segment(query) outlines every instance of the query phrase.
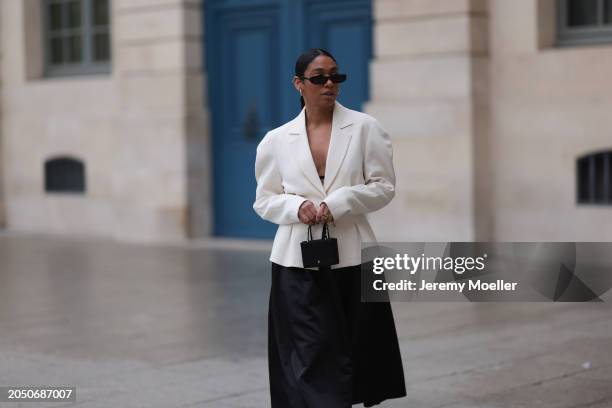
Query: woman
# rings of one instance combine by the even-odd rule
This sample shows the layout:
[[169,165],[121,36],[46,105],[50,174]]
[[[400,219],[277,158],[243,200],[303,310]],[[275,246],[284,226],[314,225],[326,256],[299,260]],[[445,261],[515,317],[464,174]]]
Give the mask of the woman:
[[[358,403],[370,407],[386,399],[406,396],[401,357],[390,303],[360,302],[361,242],[375,242],[375,236],[364,214],[381,208],[390,202],[394,195],[395,176],[392,161],[392,147],[389,137],[376,120],[370,116],[344,107],[336,101],[340,85],[347,77],[339,73],[337,63],[330,53],[321,49],[313,49],[300,56],[296,63],[293,84],[301,96],[302,110],[295,119],[267,133],[258,146],[255,167],[257,185],[254,209],[264,219],[279,225],[272,248],[272,282],[269,302],[268,359],[272,408],[345,408]],[[306,240],[308,227],[312,227],[314,238],[320,237],[323,223],[329,223],[330,234],[338,240],[339,263],[329,268],[303,268],[300,242]]]

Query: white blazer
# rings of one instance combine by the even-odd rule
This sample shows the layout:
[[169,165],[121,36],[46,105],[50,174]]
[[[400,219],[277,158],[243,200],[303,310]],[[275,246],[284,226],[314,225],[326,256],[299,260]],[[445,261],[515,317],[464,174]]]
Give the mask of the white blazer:
[[[326,164],[324,184],[320,180],[310,151],[305,124],[305,108],[293,120],[267,133],[258,145],[255,166],[255,177],[257,181],[256,196],[253,208],[260,217],[278,225],[269,261],[285,266],[303,267],[300,242],[307,239],[308,226],[299,221],[298,210],[304,200],[311,200],[318,209],[321,202],[325,202],[334,218],[335,224],[328,224],[331,236],[338,239],[339,263],[331,269],[361,264],[361,242],[376,242],[375,235],[365,214],[385,207],[395,195],[395,174],[392,161],[393,155],[390,137],[376,119],[367,114],[349,109],[336,102],[334,107],[330,142]],[[313,238],[321,238],[322,223],[312,226]]]

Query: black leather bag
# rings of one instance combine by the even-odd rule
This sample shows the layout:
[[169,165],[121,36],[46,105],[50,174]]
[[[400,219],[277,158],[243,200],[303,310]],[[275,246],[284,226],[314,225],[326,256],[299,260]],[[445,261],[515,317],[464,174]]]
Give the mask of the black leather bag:
[[308,232],[307,241],[302,241],[301,244],[302,258],[304,267],[312,267],[329,266],[338,264],[339,260],[337,239],[329,237],[329,231],[327,223],[323,224],[322,239],[312,239],[312,233],[311,226],[308,227]]

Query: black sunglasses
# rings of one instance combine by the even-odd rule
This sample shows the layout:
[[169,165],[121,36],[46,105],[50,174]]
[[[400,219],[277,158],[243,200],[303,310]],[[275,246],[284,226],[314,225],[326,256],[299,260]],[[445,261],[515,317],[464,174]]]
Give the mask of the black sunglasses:
[[322,75],[318,75],[310,77],[301,76],[300,79],[305,80],[305,79],[311,81],[311,83],[318,85],[322,85],[326,84],[329,79],[334,83],[339,83],[344,82],[347,78],[347,74],[333,74],[329,76]]

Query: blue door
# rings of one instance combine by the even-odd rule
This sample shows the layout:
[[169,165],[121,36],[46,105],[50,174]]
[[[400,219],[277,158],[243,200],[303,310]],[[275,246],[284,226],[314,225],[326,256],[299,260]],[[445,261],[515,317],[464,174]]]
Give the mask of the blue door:
[[254,164],[257,145],[266,132],[295,117],[300,111],[299,96],[291,84],[295,61],[301,52],[314,47],[326,48],[334,55],[341,70],[349,75],[348,81],[344,83],[338,100],[347,107],[359,110],[368,98],[368,64],[372,54],[371,37],[372,14],[370,0],[205,0],[206,73],[212,129],[214,216],[214,234],[218,236],[264,238],[272,238],[277,226],[260,219],[252,208],[255,194]]

